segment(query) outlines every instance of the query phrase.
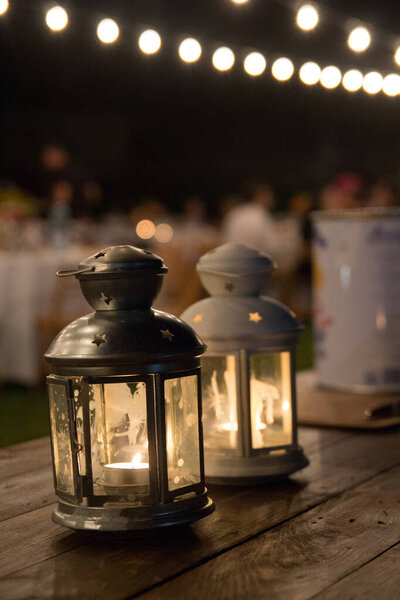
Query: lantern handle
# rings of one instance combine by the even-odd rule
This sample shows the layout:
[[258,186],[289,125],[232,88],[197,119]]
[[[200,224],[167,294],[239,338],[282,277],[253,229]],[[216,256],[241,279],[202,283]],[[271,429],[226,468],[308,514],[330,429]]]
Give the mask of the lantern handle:
[[57,277],[67,277],[72,275],[76,275],[88,272],[92,272],[96,269],[93,265],[92,267],[88,267],[80,269],[61,270],[56,272]]

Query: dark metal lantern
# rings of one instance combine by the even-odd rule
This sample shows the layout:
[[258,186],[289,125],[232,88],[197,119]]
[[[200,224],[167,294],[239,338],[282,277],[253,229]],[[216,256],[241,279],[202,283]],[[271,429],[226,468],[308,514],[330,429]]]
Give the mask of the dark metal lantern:
[[212,513],[213,505],[206,492],[204,478],[201,414],[200,357],[206,348],[191,327],[176,317],[150,308],[167,270],[161,258],[148,251],[128,246],[108,247],[83,261],[76,270],[57,272],[59,276],[75,275],[87,300],[96,311],[76,320],[63,329],[51,344],[45,356],[52,368],[52,374],[47,378],[49,398],[55,489],[60,502],[52,517],[56,522],[73,529],[112,532],[147,529],[190,522]]
[[280,478],[306,466],[308,461],[297,441],[295,374],[295,346],[303,328],[293,313],[282,304],[261,294],[275,265],[267,255],[239,244],[226,244],[205,254],[199,261],[197,267],[202,283],[212,296],[194,304],[183,313],[182,318],[192,325],[207,345],[207,354],[202,358],[203,419],[206,479],[215,483],[243,484]]

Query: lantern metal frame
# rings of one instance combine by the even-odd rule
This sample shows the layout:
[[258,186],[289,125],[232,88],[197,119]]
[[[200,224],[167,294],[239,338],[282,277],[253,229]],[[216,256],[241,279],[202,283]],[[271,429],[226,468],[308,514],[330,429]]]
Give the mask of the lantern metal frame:
[[[88,386],[92,384],[106,384],[143,382],[146,386],[146,407],[148,438],[149,466],[149,494],[141,498],[146,506],[173,502],[175,498],[192,492],[199,493],[204,490],[204,457],[203,444],[200,444],[199,453],[200,482],[181,487],[174,490],[169,490],[168,485],[167,447],[165,429],[164,382],[171,379],[195,375],[198,381],[198,438],[202,440],[200,367],[188,370],[129,376],[79,377],[80,399],[83,415],[84,449],[77,440],[74,391],[79,388],[74,386],[72,378],[66,378],[52,375],[47,377],[47,384],[65,385],[68,408],[69,426],[72,456],[74,494],[67,494],[58,488],[55,466],[53,441],[51,437],[54,484],[58,497],[68,502],[80,502],[85,498],[90,507],[100,507],[109,502],[120,497],[117,493],[114,498],[111,494],[100,495],[94,494],[92,467],[92,448],[90,432],[90,416]],[[85,460],[85,475],[79,474],[78,453],[84,450]]]
[[[242,485],[280,479],[308,465],[308,460],[298,443],[297,426],[295,359],[295,346],[303,328],[292,312],[279,302],[260,295],[270,273],[276,267],[267,255],[240,244],[226,244],[205,254],[200,260],[197,266],[201,281],[211,296],[194,304],[184,311],[181,317],[192,325],[208,346],[204,359],[233,356],[235,362],[237,440],[235,448],[208,447],[205,435],[205,463],[206,481],[219,484]],[[277,354],[289,353],[291,429],[290,442],[273,446],[255,448],[252,439],[252,429],[250,375],[250,358],[255,355]],[[252,312],[259,315],[261,321],[250,324],[249,319]]]
[[[171,315],[150,309],[155,290],[154,277],[167,271],[160,258],[146,251],[146,260],[161,263],[158,272],[149,273],[150,284],[146,297],[146,275],[142,267],[139,272],[141,301],[143,305],[129,307],[132,284],[128,283],[136,276],[134,268],[136,256],[141,259],[142,250],[124,246],[107,248],[94,257],[111,255],[120,270],[122,264],[120,249],[131,257],[130,272],[114,276],[123,296],[123,310],[97,308],[96,312],[81,318],[67,326],[55,339],[46,354],[46,360],[52,364],[52,373],[47,379],[47,385],[61,385],[65,390],[72,468],[73,495],[61,490],[57,480],[53,435],[57,435],[55,423],[51,423],[51,439],[54,485],[58,499],[58,506],[53,514],[53,521],[76,530],[115,532],[119,533],[189,523],[211,513],[215,509],[204,485],[204,462],[201,399],[200,357],[205,347],[192,329],[184,322]],[[96,384],[136,383],[144,383],[146,396],[146,418],[149,468],[147,490],[140,497],[140,504],[124,499],[124,493],[95,494],[93,471],[90,404],[90,386]],[[197,430],[198,481],[169,490],[165,401],[165,381],[196,376]],[[98,288],[94,294],[88,278],[99,288],[95,269],[84,269],[72,272],[78,279],[85,277],[84,293],[88,300],[93,293],[93,305],[98,305]],[[170,328],[176,336],[176,343],[161,340],[160,331]],[[104,331],[108,343],[96,348],[92,341]],[[148,334],[145,351],[141,350],[143,331],[143,318],[147,319],[145,329]],[[82,408],[80,438],[77,428],[77,412]],[[84,468],[80,473],[79,456],[80,451],[84,460]],[[114,268],[111,261],[111,267],[102,265],[101,277],[105,279],[104,268]],[[110,278],[105,283],[112,289]],[[53,400],[49,389],[49,405]],[[126,330],[126,336],[116,334]],[[137,297],[133,297],[132,303],[138,302]]]

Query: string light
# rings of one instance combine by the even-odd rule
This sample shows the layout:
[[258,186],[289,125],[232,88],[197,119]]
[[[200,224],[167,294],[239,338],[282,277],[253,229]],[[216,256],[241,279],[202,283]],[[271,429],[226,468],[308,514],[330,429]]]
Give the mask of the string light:
[[383,82],[383,86],[382,88],[384,93],[389,96],[395,96],[400,94],[400,75],[393,73],[384,77]]
[[187,38],[180,43],[179,50],[179,55],[182,60],[189,63],[197,61],[200,58],[202,50],[200,43],[196,39],[192,38]]
[[46,14],[46,23],[49,28],[54,31],[60,31],[64,29],[68,23],[68,15],[64,8],[60,6],[55,6],[48,10]]
[[265,57],[261,54],[257,52],[253,52],[246,56],[244,63],[244,68],[247,73],[252,76],[258,76],[262,74],[265,70],[266,66],[266,61]]
[[100,41],[106,44],[110,44],[115,42],[119,36],[119,28],[116,22],[113,19],[107,18],[100,21],[97,28],[97,35]]
[[173,229],[171,225],[167,223],[159,223],[155,228],[155,232],[154,234],[157,241],[161,243],[168,243],[172,238],[174,234],[174,233]]
[[143,219],[137,223],[136,230],[136,234],[142,239],[149,239],[153,237],[155,233],[155,229],[156,229],[154,224],[151,220],[145,219]]
[[396,50],[394,55],[394,59],[396,63],[400,66],[400,45]]
[[359,70],[355,69],[351,69],[345,73],[342,80],[342,84],[345,89],[350,92],[354,92],[359,90],[362,86],[363,82],[363,75]]
[[161,38],[158,32],[154,30],[149,29],[144,31],[140,36],[138,42],[140,50],[146,54],[154,54],[160,49],[161,45]]
[[365,92],[372,95],[377,93],[381,91],[383,86],[383,78],[381,74],[373,71],[365,75],[363,81],[363,88]]
[[[340,70],[335,66],[331,65],[321,70],[320,66],[316,62],[308,61],[302,65],[299,71],[299,79],[306,85],[315,85],[318,81],[327,89],[337,88],[341,80],[344,88],[351,93],[363,88],[366,93],[373,95],[381,91],[390,96],[400,95],[400,75],[396,73],[390,73],[384,77],[376,71],[369,72],[364,76],[358,69],[351,69],[342,76]],[[314,3],[307,3],[300,6],[296,18],[297,25],[303,30],[308,31],[313,29],[319,24],[319,14],[318,9]],[[357,26],[350,32],[347,42],[349,47],[356,52],[363,52],[371,45],[371,34],[365,26]],[[45,22],[52,31],[61,31],[68,25],[69,19],[68,14],[62,6],[54,6],[46,12]],[[97,35],[100,41],[106,44],[111,44],[119,38],[119,26],[111,17],[99,21],[97,28]],[[194,38],[186,38],[179,44],[179,55],[182,60],[189,63],[197,61],[202,53],[201,43]],[[153,54],[161,48],[161,38],[157,31],[149,29],[143,32],[139,37],[138,44],[141,51],[147,54]],[[227,71],[232,68],[235,62],[235,55],[229,47],[219,47],[212,56],[212,63],[215,68],[221,71]],[[245,57],[243,64],[244,70],[251,76],[259,76],[265,71],[267,62],[264,56],[258,52],[252,52]],[[279,81],[288,81],[294,73],[294,66],[291,60],[285,57],[279,57],[273,64],[271,70],[273,77]],[[9,0],[0,0],[0,15],[6,13],[9,7]],[[394,60],[400,67],[400,44],[394,52]],[[244,4],[249,0],[231,0],[237,4]],[[143,220],[138,225],[151,223],[156,231],[155,225],[150,221]],[[169,224],[160,224],[160,227],[170,228]]]
[[351,49],[356,52],[362,52],[366,50],[369,46],[371,41],[371,36],[367,28],[362,26],[358,26],[351,31],[348,38],[348,44]]
[[292,61],[285,57],[278,58],[273,64],[271,69],[273,77],[280,81],[287,81],[292,76],[294,71],[294,67]]
[[303,4],[299,9],[297,13],[296,22],[297,24],[302,30],[307,31],[314,29],[317,25],[319,21],[319,14],[316,8],[313,4]]
[[330,65],[326,67],[321,71],[320,80],[321,85],[327,89],[332,89],[338,86],[341,80],[341,73],[339,69],[335,66]]
[[221,71],[226,71],[232,68],[234,64],[235,60],[234,54],[230,48],[226,47],[219,47],[214,53],[212,59],[212,63],[215,68]]
[[2,15],[6,13],[9,7],[9,1],[7,0],[0,0],[0,15]]
[[318,64],[310,61],[303,64],[299,72],[299,77],[302,82],[307,85],[313,85],[317,83],[320,78],[321,70]]

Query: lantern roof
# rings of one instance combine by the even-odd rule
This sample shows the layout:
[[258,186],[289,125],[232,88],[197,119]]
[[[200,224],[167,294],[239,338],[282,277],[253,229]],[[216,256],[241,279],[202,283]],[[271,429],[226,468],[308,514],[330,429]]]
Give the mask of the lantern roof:
[[210,351],[237,348],[289,346],[296,342],[303,327],[293,312],[281,303],[269,297],[261,296],[271,272],[275,267],[273,260],[266,254],[239,244],[226,244],[213,251],[207,253],[198,262],[197,269],[204,287],[210,292],[211,296],[192,305],[182,314],[182,318],[190,324],[207,344]]
[[114,277],[123,277],[133,273],[146,271],[155,274],[162,274],[167,272],[168,270],[163,261],[162,258],[147,250],[128,245],[119,245],[105,248],[81,261],[76,270],[60,271],[56,275],[63,277],[63,276],[74,275],[79,279],[94,279],[113,276]]
[[236,274],[240,275],[244,273],[248,274],[261,273],[269,273],[277,267],[269,255],[244,245],[236,243],[227,243],[205,253],[198,261],[197,268],[198,272],[208,272]]
[[55,338],[45,354],[46,360],[51,364],[80,367],[93,367],[111,365],[119,365],[123,371],[132,366],[152,365],[203,355],[205,346],[193,329],[182,320],[167,313],[152,309],[138,309],[122,311],[98,311],[84,316],[67,325]]
[[54,340],[45,354],[45,359],[59,369],[73,368],[78,371],[108,368],[109,374],[128,373],[168,369],[172,362],[177,370],[184,367],[184,363],[196,360],[205,352],[205,346],[193,329],[176,316],[150,308],[161,287],[163,276],[167,270],[161,258],[148,251],[130,246],[115,246],[106,248],[80,262],[78,269],[58,272],[59,276],[76,275],[86,300],[96,311],[74,321],[65,327]]

